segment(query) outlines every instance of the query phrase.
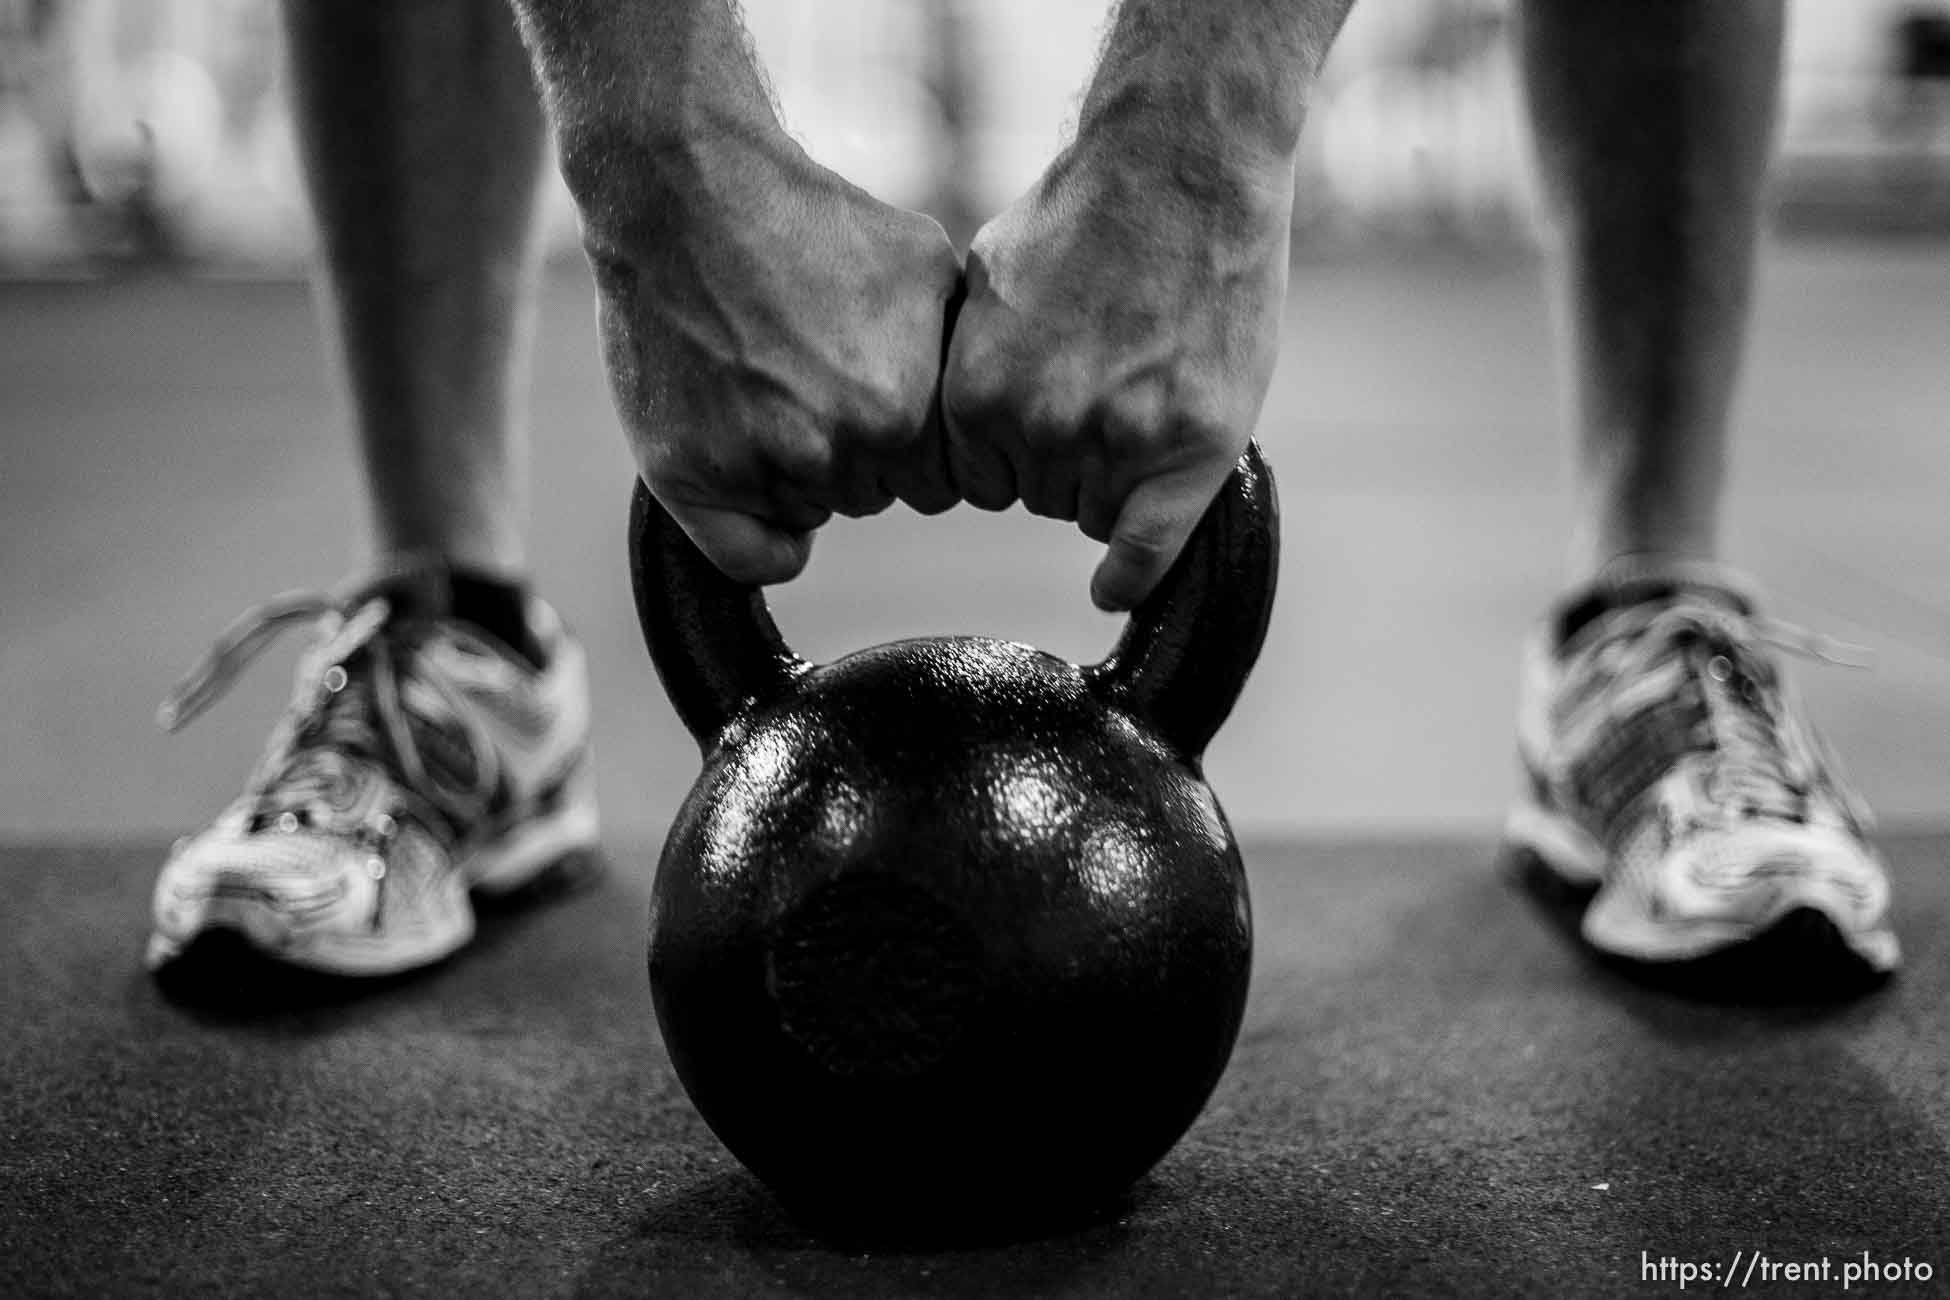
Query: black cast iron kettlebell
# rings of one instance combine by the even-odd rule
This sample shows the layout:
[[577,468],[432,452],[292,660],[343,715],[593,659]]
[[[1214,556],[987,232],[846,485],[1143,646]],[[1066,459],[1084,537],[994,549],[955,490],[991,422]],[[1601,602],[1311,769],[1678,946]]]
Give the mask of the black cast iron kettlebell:
[[903,640],[814,666],[784,645],[758,589],[723,577],[639,483],[631,519],[633,587],[649,651],[678,714],[703,747],[704,770],[671,827],[653,885],[649,978],[665,1045],[690,1098],[725,1146],[801,1217],[847,1232],[948,1235],[1028,1227],[1105,1205],[1163,1157],[1200,1112],[1226,1065],[1246,1002],[1251,950],[1250,907],[1240,855],[1220,806],[1202,776],[1200,755],[1233,706],[1260,649],[1275,593],[1278,540],[1274,482],[1256,447],[1249,448],[1166,580],[1132,617],[1108,660],[1083,668],[1022,644],[965,636]]

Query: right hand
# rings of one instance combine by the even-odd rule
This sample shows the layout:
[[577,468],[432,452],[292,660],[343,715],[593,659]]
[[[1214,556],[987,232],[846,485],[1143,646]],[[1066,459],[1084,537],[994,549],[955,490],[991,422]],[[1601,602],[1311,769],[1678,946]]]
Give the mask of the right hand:
[[979,508],[1002,509],[1018,499],[1034,514],[1077,522],[1085,535],[1107,546],[1090,584],[1093,601],[1104,611],[1133,610],[1157,588],[1230,475],[1252,434],[1277,359],[1287,275],[1293,187],[1291,166],[1279,159],[1251,165],[1227,159],[1167,125],[1137,147],[1108,133],[1080,137],[1024,196],[981,230],[973,241],[965,274],[966,300],[958,315],[943,382],[946,441],[958,491]]
[[640,150],[564,161],[582,211],[585,241],[597,285],[600,330],[612,395],[643,479],[691,539],[731,578],[760,585],[796,577],[809,560],[813,531],[834,515],[868,516],[898,500],[930,514],[957,502],[939,430],[939,378],[950,303],[960,288],[960,261],[942,228],[928,217],[887,206],[812,160],[783,133],[752,130],[647,156]]

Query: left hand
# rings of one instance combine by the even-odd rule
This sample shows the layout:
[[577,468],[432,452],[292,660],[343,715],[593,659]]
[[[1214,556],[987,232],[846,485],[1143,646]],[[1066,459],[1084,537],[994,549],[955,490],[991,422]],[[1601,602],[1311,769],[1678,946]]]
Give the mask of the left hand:
[[1094,603],[1112,612],[1136,607],[1166,574],[1250,439],[1274,367],[1286,285],[1293,186],[1292,166],[1225,161],[1208,152],[1123,146],[1100,138],[1080,141],[1059,158],[1029,192],[977,234],[967,259],[965,302],[954,325],[942,383],[942,414],[956,491],[977,507],[1000,511],[1020,499],[1033,514],[1077,522],[1085,534],[1109,547],[1090,584]]

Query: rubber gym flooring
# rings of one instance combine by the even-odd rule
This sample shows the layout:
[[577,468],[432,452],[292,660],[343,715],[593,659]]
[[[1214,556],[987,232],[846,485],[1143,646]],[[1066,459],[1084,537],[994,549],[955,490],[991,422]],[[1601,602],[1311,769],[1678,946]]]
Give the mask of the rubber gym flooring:
[[[1885,820],[1909,965],[1889,988],[1843,1004],[1686,998],[1593,961],[1570,938],[1567,911],[1509,883],[1493,831],[1508,789],[1515,642],[1557,582],[1567,526],[1543,291],[1534,266],[1442,259],[1297,267],[1287,353],[1261,428],[1286,506],[1283,594],[1259,673],[1211,755],[1211,777],[1246,839],[1260,938],[1252,1006],[1232,1067],[1201,1123],[1112,1220],[1040,1241],[933,1253],[838,1250],[799,1233],[712,1143],[660,1058],[642,970],[643,899],[662,824],[696,772],[695,752],[659,696],[629,615],[621,546],[627,470],[595,365],[586,282],[569,272],[551,281],[540,316],[532,518],[536,574],[591,648],[608,863],[578,890],[486,916],[481,943],[437,972],[358,993],[254,983],[214,999],[168,998],[138,969],[147,893],[162,846],[231,793],[286,692],[294,645],[276,651],[186,735],[160,737],[148,721],[161,692],[246,602],[341,576],[360,551],[355,479],[302,288],[147,278],[96,285],[0,285],[0,720],[0,1294],[965,1295],[1660,1294],[1680,1289],[1660,1264],[1830,1261],[1832,1293],[1845,1262],[1912,1263],[1910,1291],[1929,1292],[1950,1267],[1949,836],[1950,774],[1950,259],[1941,246],[1783,249],[1764,279],[1731,506],[1730,549],[1769,585],[1775,610],[1875,649],[1872,673],[1798,665],[1810,704]],[[1089,549],[1039,521],[965,511],[835,525],[805,579],[774,597],[787,635],[818,658],[913,631],[985,631],[1092,658],[1116,631],[1083,605]]]
[[685,1100],[658,1045],[641,962],[647,844],[618,844],[613,868],[574,894],[490,917],[480,944],[432,974],[361,994],[252,984],[213,1001],[170,1002],[136,966],[145,879],[161,846],[5,850],[13,906],[0,913],[0,977],[8,991],[0,1292],[79,1295],[1130,1296],[1677,1293],[1677,1284],[1645,1281],[1646,1261],[1829,1260],[1920,1261],[1950,1271],[1950,901],[1942,836],[1889,842],[1905,906],[1909,972],[1883,992],[1841,1006],[1708,1004],[1645,988],[1581,955],[1553,910],[1503,881],[1486,842],[1252,840],[1258,942],[1253,995],[1233,1065],[1201,1121],[1113,1219],[1017,1245],[895,1253],[830,1248],[798,1231],[715,1143]]

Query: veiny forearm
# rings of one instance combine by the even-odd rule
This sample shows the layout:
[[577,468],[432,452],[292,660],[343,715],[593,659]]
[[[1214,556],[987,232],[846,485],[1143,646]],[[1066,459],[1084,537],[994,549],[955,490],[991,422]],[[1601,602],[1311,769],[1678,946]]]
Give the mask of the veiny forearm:
[[1220,162],[1291,168],[1296,156],[1310,88],[1354,0],[1122,0],[1079,115],[1078,143],[1106,137],[1133,149],[1202,154]]
[[770,147],[784,139],[768,87],[734,0],[511,0],[557,137],[564,174],[588,218],[623,217],[645,205],[661,185],[677,184],[697,166],[699,154],[722,141]]

